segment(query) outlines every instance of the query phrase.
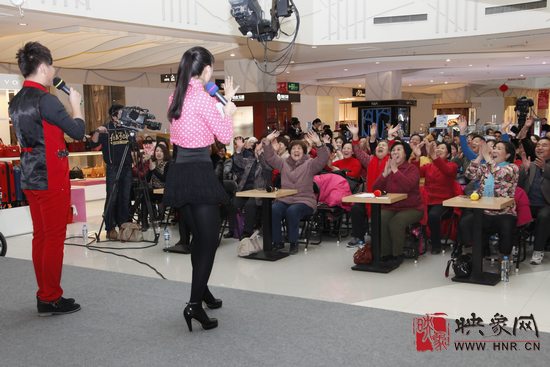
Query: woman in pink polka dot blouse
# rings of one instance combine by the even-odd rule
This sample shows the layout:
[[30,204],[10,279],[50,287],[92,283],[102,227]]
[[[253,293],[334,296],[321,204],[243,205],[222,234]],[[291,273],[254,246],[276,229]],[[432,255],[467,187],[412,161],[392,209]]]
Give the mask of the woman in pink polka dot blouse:
[[192,331],[192,319],[198,321],[204,329],[211,329],[218,326],[217,319],[208,317],[203,308],[203,301],[209,309],[221,308],[222,300],[214,298],[207,285],[212,268],[217,247],[220,225],[219,204],[228,200],[224,190],[214,172],[208,148],[216,139],[225,144],[230,142],[233,132],[231,116],[236,112],[236,106],[231,100],[238,88],[233,86],[232,77],[225,78],[225,97],[229,102],[223,106],[207,93],[204,87],[213,75],[214,56],[203,47],[193,47],[185,52],[180,62],[175,89],[169,100],[168,118],[171,123],[171,141],[177,151],[174,155],[175,159],[168,172],[165,186],[164,203],[179,210],[181,220],[185,221],[193,236],[193,246],[191,256],[192,268],[192,282],[190,299],[183,313],[190,331]]

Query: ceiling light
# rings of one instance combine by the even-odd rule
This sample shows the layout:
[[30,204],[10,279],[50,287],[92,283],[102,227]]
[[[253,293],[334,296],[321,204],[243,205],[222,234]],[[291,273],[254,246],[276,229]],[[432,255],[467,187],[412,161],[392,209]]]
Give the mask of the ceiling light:
[[231,52],[230,57],[235,57],[235,55],[236,54],[232,53]]
[[413,85],[409,83],[408,86],[411,87]]
[[474,65],[472,64],[467,65],[470,67],[471,67]]
[[362,87],[362,84],[358,84],[358,87]]
[[545,65],[548,63],[545,61],[543,61],[542,64]]
[[447,59],[444,61],[448,62],[451,62],[451,59]]
[[528,56],[523,57],[526,59],[530,59],[530,57]]
[[290,71],[286,71],[286,74],[290,74]]
[[311,46],[312,49],[316,49],[318,47],[316,46]]
[[520,77],[524,77],[524,74],[520,74]]
[[296,61],[292,60],[291,59],[290,64],[294,64],[295,62]]
[[344,68],[344,71],[348,71],[348,69],[346,68]]
[[29,24],[25,23],[21,23],[23,22],[17,24],[20,26],[26,26]]
[[431,78],[430,83],[433,83],[435,81],[432,79]]
[[377,65],[381,63],[378,61],[376,61],[375,64],[377,64]]
[[448,83],[448,81],[445,81],[444,84],[447,85]]
[[438,73],[443,74],[444,74],[444,71],[441,71]]

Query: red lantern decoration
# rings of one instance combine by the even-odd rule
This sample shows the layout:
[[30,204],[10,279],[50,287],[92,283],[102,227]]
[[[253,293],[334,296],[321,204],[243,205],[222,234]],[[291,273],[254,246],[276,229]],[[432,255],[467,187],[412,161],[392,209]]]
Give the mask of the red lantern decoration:
[[503,84],[499,86],[499,90],[504,93],[510,88],[504,83],[505,84]]

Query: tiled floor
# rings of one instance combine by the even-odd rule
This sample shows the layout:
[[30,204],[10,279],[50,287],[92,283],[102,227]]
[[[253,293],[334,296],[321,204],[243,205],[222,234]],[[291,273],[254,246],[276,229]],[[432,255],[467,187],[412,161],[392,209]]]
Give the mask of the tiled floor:
[[[412,260],[406,260],[400,268],[388,274],[367,273],[350,270],[354,249],[345,248],[345,241],[339,245],[333,240],[324,240],[320,246],[311,246],[308,252],[301,251],[296,255],[274,262],[255,261],[236,257],[238,241],[224,239],[217,253],[216,260],[210,282],[211,285],[360,305],[417,314],[444,312],[451,318],[469,317],[473,311],[487,323],[497,312],[511,319],[533,313],[539,330],[550,332],[550,315],[547,311],[550,304],[550,260],[546,259],[541,266],[533,266],[525,262],[521,264],[519,272],[512,274],[510,283],[500,283],[493,287],[452,282],[444,277],[444,270],[450,254],[422,256],[416,265]],[[158,276],[148,267],[120,257],[89,250],[81,247],[67,246],[65,252],[65,264],[110,271],[154,277]],[[134,257],[153,266],[167,278],[172,280],[189,282],[192,276],[189,255],[163,253],[161,239],[159,245],[145,249],[119,251],[125,255]],[[31,234],[9,238],[8,257],[31,259]],[[97,230],[101,221],[102,201],[88,202],[89,233]],[[141,244],[102,242],[98,246],[111,246],[123,249]],[[81,235],[81,224],[69,225],[68,235]],[[173,245],[178,238],[177,226],[170,226]],[[188,294],[182,294],[182,303],[187,299]],[[79,244],[82,240],[73,240]]]

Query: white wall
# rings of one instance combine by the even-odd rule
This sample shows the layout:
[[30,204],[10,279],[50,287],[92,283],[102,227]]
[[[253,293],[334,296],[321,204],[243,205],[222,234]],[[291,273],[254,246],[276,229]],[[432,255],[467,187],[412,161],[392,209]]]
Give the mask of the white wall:
[[301,101],[300,103],[292,103],[292,116],[297,118],[301,121],[301,125],[302,129],[306,129],[306,122],[311,121],[317,117],[317,96],[313,95],[300,95]]
[[492,122],[491,116],[496,114],[496,118],[495,123],[499,124],[503,121],[504,111],[505,110],[504,103],[504,98],[501,96],[495,96],[493,97],[472,97],[471,100],[472,103],[480,103],[481,105],[477,110],[477,118],[479,118],[481,123]]

